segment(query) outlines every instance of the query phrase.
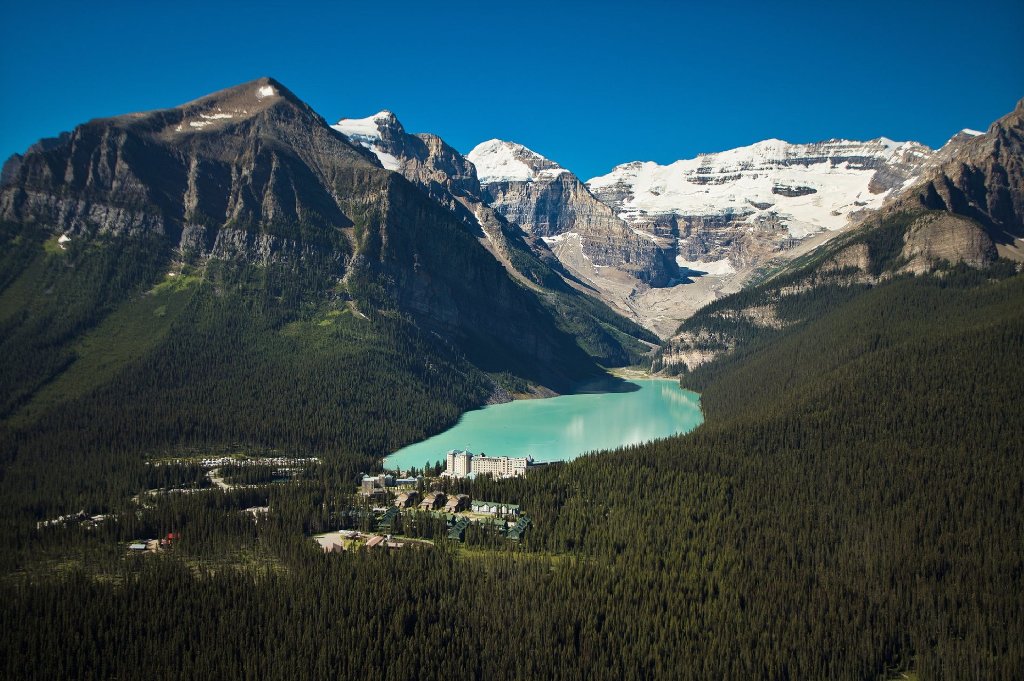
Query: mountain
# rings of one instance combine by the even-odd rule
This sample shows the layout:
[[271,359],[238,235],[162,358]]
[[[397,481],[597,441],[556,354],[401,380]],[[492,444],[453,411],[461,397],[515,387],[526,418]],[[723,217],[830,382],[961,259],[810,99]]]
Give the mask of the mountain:
[[[384,167],[376,155],[338,132],[279,82],[264,77],[170,109],[89,121],[53,142],[42,143],[6,165],[0,199],[0,349],[9,360],[0,370],[0,432],[13,451],[30,458],[110,456],[110,441],[130,463],[140,450],[243,443],[331,450],[342,457],[379,456],[453,423],[463,411],[514,392],[563,392],[602,374],[598,362],[627,361],[650,347],[624,331],[631,325],[579,291],[554,297],[514,276],[480,243],[482,234],[403,176]],[[582,339],[573,334],[572,319],[601,338]],[[439,182],[458,190],[449,168]],[[592,357],[580,345],[606,350]]]
[[994,122],[986,132],[962,131],[937,153],[920,177],[886,209],[892,213],[917,207],[943,211],[969,217],[981,224],[995,243],[1000,255],[1020,260],[1024,257],[1024,129],[1024,98],[1012,112]]
[[[376,155],[384,166],[394,169],[420,188],[437,203],[449,210],[478,236],[479,242],[504,266],[511,276],[536,292],[565,330],[571,333],[588,353],[606,365],[634,364],[640,361],[658,339],[640,326],[621,317],[597,299],[591,281],[580,275],[578,269],[567,265],[555,240],[545,237],[528,222],[524,223],[506,213],[493,199],[489,185],[479,182],[477,165],[435,135],[424,133],[408,134],[393,112],[382,111],[370,117],[359,119],[343,118],[332,127]],[[563,206],[552,209],[565,220],[573,219],[570,210]],[[614,219],[607,208],[590,197],[589,204]],[[565,171],[555,171],[553,163],[547,162],[553,174],[569,174]],[[587,193],[579,181],[574,179],[577,189]],[[556,259],[549,246],[559,255]]]
[[962,130],[918,168],[918,175],[906,179],[888,195],[888,199],[856,227],[770,271],[757,286],[713,302],[682,323],[657,354],[655,369],[686,373],[735,353],[753,338],[770,336],[806,322],[807,299],[851,296],[862,290],[911,275],[951,276],[961,268],[992,269],[1001,273],[1020,268],[1024,257],[1021,246],[1024,233],[1024,99],[1014,111],[993,123],[985,133]]
[[544,240],[567,269],[599,291],[605,301],[661,335],[670,335],[681,320],[715,297],[738,289],[772,260],[784,260],[807,250],[833,232],[856,222],[914,179],[935,152],[922,145],[879,138],[868,142],[833,140],[812,144],[794,144],[773,140],[662,166],[651,162],[635,162],[617,166],[611,173],[582,183],[571,172],[522,145],[493,139],[479,145],[466,156],[476,167],[486,201],[507,219]]
[[475,147],[467,156],[477,169],[486,202],[507,219],[532,235],[542,239],[566,269],[599,292],[608,304],[640,321],[645,322],[632,308],[630,297],[636,289],[669,285],[677,279],[678,270],[656,238],[637,232],[594,196],[576,176],[556,163],[519,144],[492,139]]
[[[597,196],[613,207],[622,218],[653,233],[677,237],[680,256],[689,259],[716,259],[727,254],[713,238],[701,238],[703,232],[721,226],[742,224],[762,229],[769,226],[791,238],[802,238],[819,231],[840,229],[865,209],[877,208],[892,191],[903,186],[930,157],[933,151],[915,142],[900,143],[883,138],[864,142],[833,140],[810,144],[793,144],[772,138],[750,146],[708,154],[662,166],[652,162],[635,162],[618,166],[607,175],[593,178],[586,183]],[[741,254],[736,264],[745,264]]]

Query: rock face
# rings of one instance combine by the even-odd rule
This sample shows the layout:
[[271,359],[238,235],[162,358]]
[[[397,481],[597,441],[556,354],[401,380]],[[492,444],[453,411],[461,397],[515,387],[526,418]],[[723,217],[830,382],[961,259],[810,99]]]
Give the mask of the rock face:
[[[597,200],[576,176],[556,163],[519,144],[491,139],[475,147],[466,157],[477,167],[486,202],[510,221],[529,233],[542,238],[552,248],[562,261],[584,279],[594,280],[593,267],[613,267],[651,286],[665,286],[675,278],[675,270],[657,239],[637,232],[616,216],[608,206]],[[592,266],[582,271],[576,264],[582,260]],[[575,249],[577,259],[564,252],[568,248]]]
[[936,156],[934,162],[927,167],[919,180],[887,208],[891,212],[923,207],[969,217],[981,224],[1000,247],[1000,254],[1021,258],[1020,241],[1024,234],[1024,100],[1020,100],[1014,111],[993,123],[985,133],[966,131],[955,136]]
[[899,143],[883,138],[865,142],[834,140],[811,144],[792,144],[779,140],[767,140],[750,146],[676,162],[666,166],[650,162],[635,162],[616,167],[610,174],[587,181],[592,191],[634,227],[673,241],[679,266],[701,270],[701,263],[728,262],[734,271],[748,270],[793,247],[796,241],[822,231],[841,229],[872,208],[880,207],[886,197],[912,179],[932,154],[931,149],[913,142]]
[[519,144],[494,140],[479,145],[467,156],[476,166],[488,203],[512,222],[543,239],[568,269],[601,292],[603,298],[664,337],[697,307],[726,292],[740,288],[760,266],[805,250],[801,241],[851,225],[913,179],[934,153],[925,146],[880,138],[867,142],[836,140],[812,144],[789,144],[778,139],[663,166],[648,162],[626,163],[582,186],[574,174]]
[[382,111],[372,116],[362,119],[342,119],[332,127],[374,154],[385,168],[398,172],[428,193],[430,197],[452,210],[459,211],[459,204],[453,200],[459,197],[479,197],[480,187],[474,166],[457,151],[434,134],[408,134],[397,118],[391,111]]
[[337,237],[337,230],[353,226],[335,197],[344,190],[354,192],[365,177],[378,172],[377,164],[324,125],[320,117],[274,80],[262,79],[199,99],[174,109],[95,120],[85,124],[53,143],[36,145],[8,172],[0,194],[0,218],[14,222],[37,222],[52,231],[82,237],[161,233],[197,255],[209,255],[222,227],[278,236],[283,243],[298,235],[282,233],[283,224],[302,224],[305,240],[325,242],[348,251],[347,240]]
[[[310,294],[345,297],[364,311],[393,309],[416,318],[418,325],[459,348],[486,371],[510,371],[558,390],[596,370],[594,363],[558,325],[535,293],[520,285],[480,245],[476,233],[399,174],[386,169],[379,157],[335,130],[278,82],[266,77],[204,97],[176,108],[91,121],[56,142],[41,144],[7,165],[0,193],[0,220],[34,226],[77,243],[94,241],[114,249],[126,239],[146,239],[169,258],[202,266],[211,259],[264,267],[281,265],[313,282]],[[413,147],[406,156],[408,172],[423,186],[451,189],[476,182],[472,166],[436,138],[411,141],[401,138]]]
[[585,280],[595,280],[594,267],[614,267],[651,286],[666,286],[672,279],[674,273],[655,240],[640,235],[592,195],[580,178],[521,144],[493,139],[477,145],[466,157],[478,168],[484,201],[508,219],[551,246],[562,262]]
[[927,213],[910,224],[904,235],[904,246],[900,255],[906,262],[901,271],[923,274],[942,262],[953,264],[963,263],[973,267],[984,267],[991,264],[997,257],[995,245],[984,229],[972,220],[955,215]]
[[[582,285],[572,263],[557,259],[550,248],[563,249],[566,244],[556,244],[566,233],[558,233],[558,227],[534,229],[534,223],[521,224],[504,210],[507,205],[492,202],[488,184],[481,184],[475,164],[433,134],[408,134],[393,113],[384,111],[364,119],[342,119],[332,127],[377,156],[383,165],[394,169],[420,188],[437,203],[448,210],[477,235],[481,243],[506,269],[510,275],[547,298],[558,297],[563,301],[552,308],[559,321],[579,334],[581,321],[589,329],[579,336],[589,352],[607,364],[632,362],[621,340],[605,328],[611,319],[597,302],[588,298],[595,292]],[[512,154],[500,159],[501,171],[506,177],[542,174],[560,188],[563,180],[581,195],[577,203],[561,202],[546,212],[568,224],[580,224],[588,236],[585,243],[595,259],[601,262],[633,262],[638,256],[624,251],[624,244],[640,241],[626,226],[616,219],[609,208],[594,199],[576,178],[553,163],[520,147],[523,156],[534,165],[528,167]],[[655,338],[624,320],[612,322],[620,332],[649,341]],[[575,205],[591,211],[590,218],[580,217]],[[582,253],[578,233],[573,234],[577,251]],[[602,219],[613,223],[609,230],[602,231]],[[652,267],[647,264],[638,269],[649,271]]]

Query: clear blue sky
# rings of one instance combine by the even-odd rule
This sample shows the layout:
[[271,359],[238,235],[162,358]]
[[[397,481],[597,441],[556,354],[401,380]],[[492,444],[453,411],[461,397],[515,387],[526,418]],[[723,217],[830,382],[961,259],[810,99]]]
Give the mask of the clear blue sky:
[[394,110],[410,132],[433,131],[464,152],[492,136],[517,141],[563,164],[586,179],[632,159],[665,162],[776,137],[799,143],[832,137],[914,139],[936,147],[962,127],[983,128],[1024,97],[1024,2],[1017,0],[845,2],[657,2],[641,0],[574,2],[404,2],[397,0],[329,3],[265,2],[228,3],[10,0],[0,6],[0,156],[23,150],[38,138],[56,134],[90,118],[176,105],[206,93],[265,75],[277,78],[331,122],[341,117],[363,117],[383,108]]

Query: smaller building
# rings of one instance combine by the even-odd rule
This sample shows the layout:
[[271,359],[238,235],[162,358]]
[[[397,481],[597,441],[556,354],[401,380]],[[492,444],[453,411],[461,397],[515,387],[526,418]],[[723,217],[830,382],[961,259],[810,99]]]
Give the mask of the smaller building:
[[367,548],[373,548],[378,546],[385,542],[385,537],[382,535],[373,535],[366,541],[365,546]]
[[383,514],[378,519],[377,525],[378,529],[388,532],[392,531],[400,514],[399,508],[396,506],[391,506],[385,510]]
[[518,517],[520,512],[519,505],[500,502],[483,501],[471,501],[471,509],[473,512],[498,516],[507,516]]
[[425,495],[425,496],[419,505],[419,509],[425,511],[430,511],[439,509],[443,507],[448,497],[442,492],[433,492]]
[[461,517],[454,522],[450,528],[447,535],[449,539],[460,541],[463,541],[466,529],[470,524],[469,518]]
[[408,492],[404,492],[396,498],[394,504],[400,508],[413,508],[420,500],[420,494],[416,491],[410,491]]
[[470,506],[470,497],[465,494],[459,494],[448,498],[444,510],[448,513],[456,513],[467,510]]
[[513,541],[519,541],[532,521],[526,516],[522,516],[517,521],[507,532],[507,538]]
[[129,545],[129,551],[136,552],[143,552],[148,550],[147,543],[143,542],[137,542]]
[[395,487],[395,477],[389,474],[382,473],[375,476],[364,475],[361,481],[360,488],[360,493],[365,496],[374,496],[384,493],[388,487]]

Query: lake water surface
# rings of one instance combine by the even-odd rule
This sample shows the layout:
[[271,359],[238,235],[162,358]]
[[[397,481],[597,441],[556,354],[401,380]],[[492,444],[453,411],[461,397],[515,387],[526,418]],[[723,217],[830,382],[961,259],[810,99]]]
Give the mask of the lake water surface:
[[385,467],[393,469],[421,468],[426,463],[444,462],[445,454],[452,449],[465,449],[494,456],[531,456],[538,461],[566,461],[586,452],[639,443],[690,431],[702,422],[698,394],[680,388],[675,380],[635,379],[627,382],[640,388],[627,392],[567,395],[544,399],[521,400],[487,407],[465,413],[457,424],[448,430],[426,440],[406,447],[385,458]]

